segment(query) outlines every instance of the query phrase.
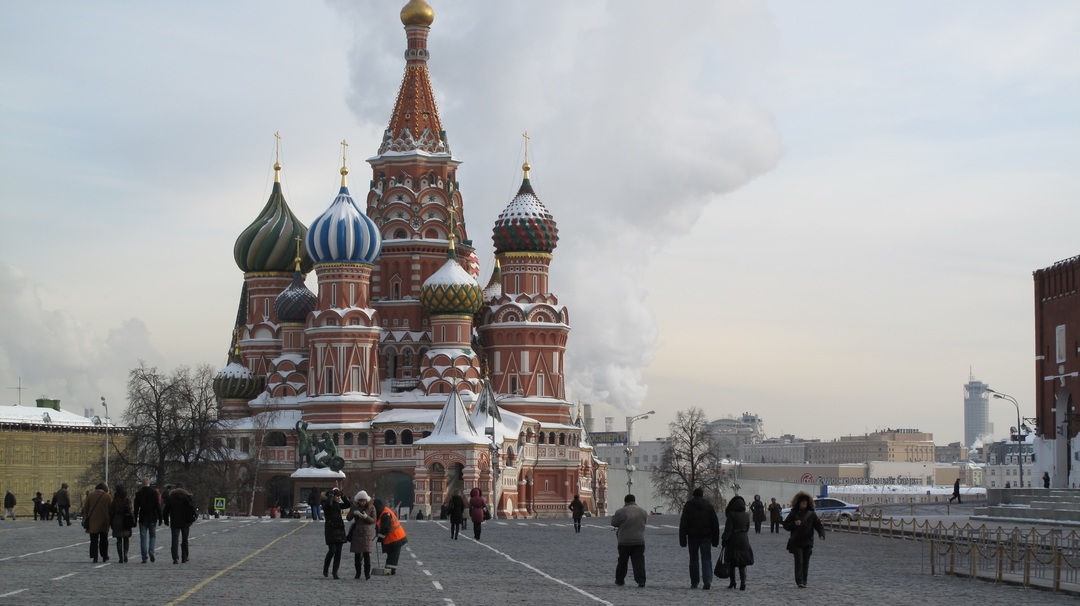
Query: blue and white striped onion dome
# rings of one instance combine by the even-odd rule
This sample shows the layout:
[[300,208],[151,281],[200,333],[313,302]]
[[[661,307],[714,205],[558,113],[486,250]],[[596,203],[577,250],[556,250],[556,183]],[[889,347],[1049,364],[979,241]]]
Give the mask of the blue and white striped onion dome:
[[308,231],[305,243],[309,254],[316,264],[325,263],[358,263],[373,264],[381,252],[382,237],[375,223],[360,210],[346,188],[343,184],[336,198],[325,212],[313,221]]

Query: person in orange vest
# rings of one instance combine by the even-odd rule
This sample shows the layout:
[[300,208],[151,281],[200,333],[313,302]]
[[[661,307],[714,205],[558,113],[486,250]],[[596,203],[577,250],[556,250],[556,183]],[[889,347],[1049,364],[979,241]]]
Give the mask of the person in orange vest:
[[383,552],[386,556],[386,568],[390,570],[390,574],[396,574],[397,565],[402,547],[407,543],[407,536],[395,513],[380,500],[376,498],[373,502],[377,518],[377,539],[382,545]]

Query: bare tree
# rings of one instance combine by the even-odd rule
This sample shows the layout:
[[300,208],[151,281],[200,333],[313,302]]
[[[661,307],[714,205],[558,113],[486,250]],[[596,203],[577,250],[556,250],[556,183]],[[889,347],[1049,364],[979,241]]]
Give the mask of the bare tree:
[[695,487],[702,487],[706,498],[716,506],[721,506],[725,503],[722,486],[724,478],[713,441],[711,428],[703,410],[695,407],[678,412],[675,420],[669,424],[669,435],[659,464],[650,474],[655,494],[667,504],[671,511],[679,511],[692,494]]

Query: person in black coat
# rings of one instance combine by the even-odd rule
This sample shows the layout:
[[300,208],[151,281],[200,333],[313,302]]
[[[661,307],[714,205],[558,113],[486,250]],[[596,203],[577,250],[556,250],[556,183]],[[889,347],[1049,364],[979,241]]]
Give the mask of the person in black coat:
[[155,562],[156,540],[156,529],[163,521],[161,501],[158,491],[152,487],[149,478],[143,478],[143,485],[137,492],[134,498],[133,508],[139,531],[142,563],[146,563],[148,558],[150,562]]
[[335,488],[326,493],[322,505],[322,511],[325,519],[324,530],[325,541],[328,547],[327,553],[324,559],[323,573],[324,577],[329,576],[331,561],[333,565],[332,571],[334,579],[339,579],[338,572],[340,564],[343,543],[347,542],[344,520],[342,514],[343,510],[348,510],[351,506],[347,498],[342,496],[340,489]]
[[746,567],[754,564],[754,556],[750,544],[748,536],[750,525],[750,515],[746,510],[745,500],[740,496],[734,496],[729,502],[725,511],[726,521],[721,541],[725,551],[725,561],[728,565],[730,570],[730,579],[729,588],[735,588],[735,571],[738,570],[740,579],[739,590],[746,590]]
[[703,496],[703,489],[698,487],[693,490],[693,497],[685,504],[680,518],[679,531],[679,546],[689,548],[689,569],[691,588],[697,589],[699,580],[699,572],[705,590],[710,589],[713,572],[711,548],[719,545],[720,537],[719,523],[715,509]]
[[[171,553],[174,564],[187,563],[189,559],[189,548],[188,539],[190,527],[197,518],[198,514],[192,494],[185,489],[183,483],[178,483],[169,492],[163,508],[163,514],[164,522],[170,526],[171,534]],[[178,553],[178,541],[180,549]]]
[[766,520],[765,505],[761,499],[760,495],[755,495],[753,501],[749,507],[752,517],[756,534],[760,534],[762,523]]
[[450,498],[447,509],[450,520],[451,530],[451,538],[456,541],[464,521],[464,517],[466,506],[464,499],[460,492],[455,492]]
[[575,494],[568,508],[572,513],[572,517],[576,534],[581,532],[581,521],[584,514],[585,507],[581,500],[579,495]]
[[821,540],[825,540],[824,528],[814,510],[813,498],[805,492],[799,492],[792,500],[791,510],[783,524],[784,528],[791,533],[787,546],[788,550],[794,555],[795,578],[798,587],[803,588],[807,587],[808,565],[813,549],[815,532]]

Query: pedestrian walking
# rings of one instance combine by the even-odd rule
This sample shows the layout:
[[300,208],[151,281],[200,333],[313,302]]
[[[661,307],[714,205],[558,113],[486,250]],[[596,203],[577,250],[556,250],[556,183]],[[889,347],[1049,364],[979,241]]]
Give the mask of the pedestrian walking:
[[581,500],[579,495],[575,494],[568,508],[572,513],[573,522],[576,534],[581,532],[581,521],[584,514],[585,507]]
[[370,579],[371,561],[371,553],[374,546],[376,511],[366,491],[361,490],[354,497],[353,502],[346,519],[352,521],[352,526],[347,534],[350,544],[350,550],[354,555],[355,578],[359,579],[363,570],[364,579]]
[[1050,488],[1050,484],[1051,480],[1050,476],[1048,472],[1044,472],[1042,479],[1043,483],[1043,488],[1048,489]]
[[752,517],[756,534],[760,534],[762,524],[766,519],[765,506],[761,499],[760,495],[754,495],[754,499],[749,507]]
[[42,493],[37,491],[32,500],[33,504],[33,517],[34,521],[38,521],[40,515],[40,520],[46,520],[46,512],[44,511]]
[[725,511],[725,525],[723,535],[721,540],[724,550],[725,563],[729,566],[730,576],[729,588],[735,589],[735,574],[737,569],[739,575],[739,590],[746,590],[746,567],[754,564],[754,558],[748,535],[751,521],[750,515],[746,510],[745,500],[740,496],[736,495],[729,501]]
[[770,533],[779,533],[781,524],[783,520],[782,511],[782,506],[777,501],[774,496],[767,508],[769,513],[770,529]]
[[140,541],[141,562],[145,564],[149,558],[150,563],[155,562],[156,540],[156,529],[163,521],[161,499],[157,490],[151,486],[150,478],[146,476],[143,480],[143,485],[136,494],[134,500],[134,516],[138,524]]
[[689,572],[692,589],[696,589],[701,579],[703,591],[710,589],[713,575],[711,548],[720,545],[720,532],[717,514],[714,507],[703,496],[703,489],[698,487],[693,490],[691,499],[684,505],[680,519],[679,530],[679,546],[689,548]]
[[70,515],[70,507],[71,503],[67,483],[62,483],[60,488],[54,494],[52,498],[52,503],[56,510],[56,515],[59,525],[63,527],[65,520],[68,526],[71,526]]
[[408,542],[405,531],[393,510],[383,504],[381,500],[373,499],[374,507],[377,517],[376,535],[378,541],[382,543],[383,552],[386,557],[386,568],[395,576],[402,547]]
[[451,496],[447,505],[447,512],[450,520],[451,532],[451,538],[456,541],[464,522],[465,512],[467,507],[464,499],[460,492],[455,490],[454,494]]
[[482,496],[480,489],[475,487],[470,491],[469,510],[469,516],[473,525],[473,532],[475,540],[479,541],[481,536],[482,524],[485,518],[485,513],[486,503]]
[[129,544],[133,529],[136,525],[132,509],[131,502],[123,485],[117,485],[109,508],[110,522],[113,537],[116,541],[116,549],[119,563],[127,563],[128,559]]
[[952,495],[949,499],[950,504],[954,499],[958,501],[958,504],[962,504],[961,496],[960,481],[958,477],[954,482]]
[[309,493],[307,503],[309,505],[311,518],[312,520],[317,521],[324,518],[324,514],[321,510],[321,499],[318,490],[313,489]]
[[9,517],[13,520],[17,519],[14,511],[17,503],[17,499],[9,487],[6,492],[4,500],[5,518]]
[[169,492],[162,510],[164,521],[170,527],[171,537],[171,553],[174,564],[187,563],[189,559],[189,545],[188,541],[190,526],[197,520],[198,514],[192,494],[184,488],[184,484],[179,482]]
[[616,528],[618,547],[618,559],[615,574],[615,584],[620,586],[625,584],[628,560],[632,567],[634,579],[640,588],[646,585],[645,554],[645,528],[647,520],[647,512],[636,504],[636,497],[632,494],[628,494],[624,499],[624,506],[615,512],[611,521],[611,525]]
[[824,528],[814,510],[813,498],[805,492],[798,492],[791,502],[791,510],[783,523],[784,528],[791,533],[787,546],[788,551],[794,555],[795,582],[799,588],[807,588],[808,568],[809,562],[813,549],[815,532],[821,540],[825,540]]
[[331,561],[333,565],[332,572],[334,579],[339,579],[338,574],[343,544],[347,541],[346,534],[342,512],[351,506],[348,499],[343,497],[339,488],[334,488],[325,494],[325,499],[322,503],[323,514],[325,518],[324,535],[328,550],[324,559],[323,576],[327,577],[330,572]]
[[83,519],[82,524],[85,530],[90,536],[89,554],[93,562],[97,564],[99,555],[104,563],[108,561],[108,534],[110,527],[110,518],[109,509],[111,505],[112,499],[105,484],[100,482],[84,501],[80,512]]

